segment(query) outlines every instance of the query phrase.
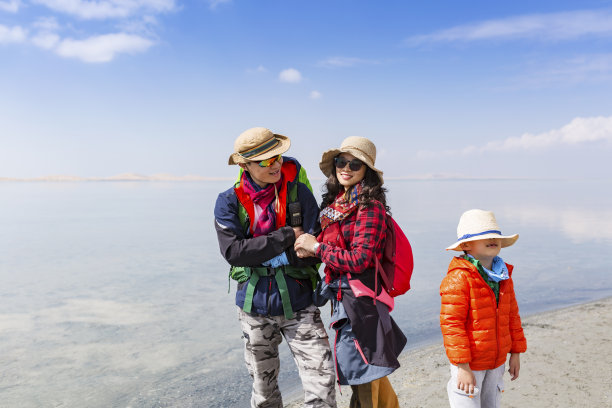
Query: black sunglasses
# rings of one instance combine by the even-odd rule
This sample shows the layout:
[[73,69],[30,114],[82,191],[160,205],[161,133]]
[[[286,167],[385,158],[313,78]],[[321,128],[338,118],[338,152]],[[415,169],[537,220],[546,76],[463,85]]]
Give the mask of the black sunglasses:
[[360,160],[358,159],[354,159],[350,161],[344,158],[345,157],[339,157],[339,156],[334,158],[334,163],[336,168],[341,169],[346,168],[344,167],[348,164],[351,171],[359,171],[362,167],[364,163]]

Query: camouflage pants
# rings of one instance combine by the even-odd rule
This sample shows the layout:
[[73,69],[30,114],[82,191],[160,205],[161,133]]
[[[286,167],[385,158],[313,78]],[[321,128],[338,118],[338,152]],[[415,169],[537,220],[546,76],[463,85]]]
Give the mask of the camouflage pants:
[[304,407],[336,407],[335,396],[335,377],[328,338],[322,322],[318,308],[313,305],[296,312],[294,318],[289,320],[282,316],[265,317],[246,314],[239,307],[238,312],[245,344],[245,360],[247,368],[253,380],[251,408],[283,408],[283,403],[277,381],[280,365],[278,346],[284,336],[292,353],[300,374],[305,396]]

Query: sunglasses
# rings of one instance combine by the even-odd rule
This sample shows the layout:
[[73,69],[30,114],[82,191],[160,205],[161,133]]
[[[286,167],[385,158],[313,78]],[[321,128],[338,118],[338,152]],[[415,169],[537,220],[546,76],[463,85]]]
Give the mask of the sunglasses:
[[281,160],[281,156],[280,154],[278,155],[268,159],[259,161],[257,162],[259,166],[264,168],[272,166],[274,163]]
[[348,163],[350,171],[359,171],[362,167],[364,163],[360,160],[358,159],[354,159],[350,161],[349,161],[343,157],[335,157],[334,160],[335,167],[338,169],[343,169]]

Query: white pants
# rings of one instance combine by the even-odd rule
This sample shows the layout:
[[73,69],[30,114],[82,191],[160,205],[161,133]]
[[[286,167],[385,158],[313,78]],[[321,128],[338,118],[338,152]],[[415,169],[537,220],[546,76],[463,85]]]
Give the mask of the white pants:
[[505,364],[491,370],[487,370],[473,371],[476,381],[476,386],[480,391],[476,396],[470,397],[457,392],[457,378],[458,370],[457,366],[451,364],[450,368],[451,374],[451,378],[447,385],[447,391],[451,408],[497,408],[501,406],[501,395],[504,390],[503,377],[505,370]]

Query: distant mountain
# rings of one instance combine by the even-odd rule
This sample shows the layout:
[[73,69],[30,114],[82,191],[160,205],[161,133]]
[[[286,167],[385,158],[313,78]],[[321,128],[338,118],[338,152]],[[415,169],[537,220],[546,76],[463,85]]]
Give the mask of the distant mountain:
[[37,181],[60,182],[102,181],[203,181],[226,180],[231,180],[234,178],[220,177],[206,177],[195,175],[176,176],[169,174],[164,174],[144,175],[133,173],[125,173],[108,177],[84,177],[65,175],[53,175],[29,178],[20,178],[0,177],[0,181]]

